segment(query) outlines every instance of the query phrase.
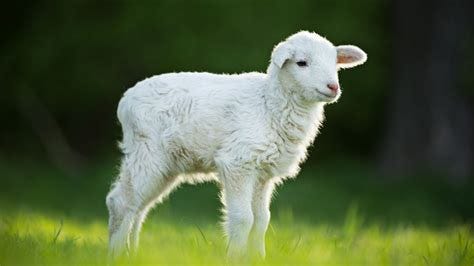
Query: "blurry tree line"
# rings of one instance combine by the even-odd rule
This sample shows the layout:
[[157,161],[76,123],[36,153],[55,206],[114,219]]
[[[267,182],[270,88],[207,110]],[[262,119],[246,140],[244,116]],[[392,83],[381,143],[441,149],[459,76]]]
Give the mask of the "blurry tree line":
[[146,77],[165,72],[180,71],[238,72],[265,71],[273,45],[300,29],[316,31],[336,44],[352,43],[361,47],[369,54],[369,60],[365,65],[339,74],[344,94],[339,102],[326,108],[327,120],[312,152],[311,161],[341,156],[357,157],[376,161],[386,173],[429,170],[463,178],[472,174],[473,152],[473,79],[469,72],[473,57],[473,29],[469,11],[474,9],[470,0],[441,1],[415,0],[312,1],[308,0],[278,1],[219,1],[215,0],[113,1],[76,0],[62,1],[30,0],[6,2],[0,19],[5,28],[0,40],[0,61],[2,129],[0,133],[0,158],[37,159],[47,154],[47,159],[68,171],[103,156],[118,156],[116,142],[121,136],[115,113],[118,101],[125,90]]

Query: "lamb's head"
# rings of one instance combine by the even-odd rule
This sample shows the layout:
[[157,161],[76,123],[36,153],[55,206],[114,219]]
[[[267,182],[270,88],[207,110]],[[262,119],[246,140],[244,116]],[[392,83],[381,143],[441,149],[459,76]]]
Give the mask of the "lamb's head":
[[366,61],[367,57],[366,53],[356,46],[348,45],[335,46],[326,39],[315,33],[311,33],[306,31],[301,31],[291,36],[276,46],[272,52],[271,61],[268,72],[280,82],[284,89],[290,90],[308,101],[315,102],[335,102],[340,96],[341,92],[338,79],[338,70],[342,68],[350,68],[362,64]]

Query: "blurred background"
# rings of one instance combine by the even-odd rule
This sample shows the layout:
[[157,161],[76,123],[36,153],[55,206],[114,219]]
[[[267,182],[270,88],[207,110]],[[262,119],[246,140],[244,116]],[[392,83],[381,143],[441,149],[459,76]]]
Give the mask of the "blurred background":
[[[354,205],[367,221],[418,223],[439,226],[456,221],[471,222],[474,215],[474,80],[473,69],[474,53],[473,0],[369,0],[215,1],[111,1],[77,0],[60,1],[30,0],[4,3],[0,18],[3,29],[0,39],[1,128],[0,133],[0,209],[26,208],[69,215],[106,218],[105,196],[121,156],[116,145],[122,134],[115,114],[118,101],[125,90],[144,78],[161,73],[179,71],[206,71],[220,73],[235,73],[266,70],[273,45],[299,30],[315,31],[336,44],[354,44],[366,51],[370,59],[363,66],[339,72],[343,95],[339,102],[326,107],[326,121],[300,177],[280,188],[273,207],[276,212],[291,213],[314,223],[340,221]],[[160,210],[168,215],[190,220],[217,221],[219,204],[216,185],[206,184],[195,187],[183,186]]]

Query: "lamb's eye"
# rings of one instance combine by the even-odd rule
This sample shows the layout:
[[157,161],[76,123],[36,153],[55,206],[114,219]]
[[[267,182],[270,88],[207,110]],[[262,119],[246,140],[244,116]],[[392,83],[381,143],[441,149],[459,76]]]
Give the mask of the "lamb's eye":
[[303,67],[307,66],[307,62],[305,61],[297,61],[296,64],[301,67]]

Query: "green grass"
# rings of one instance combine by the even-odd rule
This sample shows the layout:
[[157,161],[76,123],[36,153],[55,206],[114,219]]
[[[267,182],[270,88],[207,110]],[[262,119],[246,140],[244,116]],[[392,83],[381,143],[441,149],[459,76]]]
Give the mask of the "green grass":
[[[303,173],[295,180],[289,181],[279,189],[272,206],[272,222],[267,234],[267,257],[266,261],[252,260],[249,264],[268,265],[474,265],[474,233],[471,228],[473,213],[473,198],[471,186],[463,188],[452,188],[436,180],[419,177],[397,182],[383,183],[368,167],[352,162],[341,161],[336,164],[324,164],[320,166],[305,166]],[[106,213],[104,199],[114,168],[109,164],[87,170],[78,177],[68,177],[44,165],[32,165],[26,168],[15,165],[0,164],[0,169],[5,174],[2,181],[5,185],[0,188],[0,265],[107,265],[107,240]],[[147,221],[142,232],[140,253],[134,258],[121,260],[118,264],[131,265],[163,264],[222,265],[225,261],[225,242],[219,226],[219,205],[216,186],[211,183],[194,186],[185,185],[174,193],[165,203],[154,210]]]

